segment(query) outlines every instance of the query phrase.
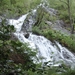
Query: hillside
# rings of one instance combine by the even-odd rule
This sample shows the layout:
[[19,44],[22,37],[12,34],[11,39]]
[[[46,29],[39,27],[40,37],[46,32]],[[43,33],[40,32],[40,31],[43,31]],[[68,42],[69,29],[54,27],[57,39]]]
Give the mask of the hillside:
[[74,15],[75,17],[74,11],[75,13],[74,7],[75,9],[75,4],[74,0],[5,0],[0,0],[0,75],[75,75],[75,22]]

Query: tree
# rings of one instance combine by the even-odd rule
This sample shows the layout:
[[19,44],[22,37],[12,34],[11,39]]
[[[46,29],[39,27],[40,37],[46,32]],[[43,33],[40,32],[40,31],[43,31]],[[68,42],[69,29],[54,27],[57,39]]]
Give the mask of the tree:
[[68,9],[67,8],[68,11],[69,19],[71,30],[71,34],[75,33],[74,32],[74,26],[73,21],[71,8],[73,7],[71,7],[72,3],[73,0],[65,0],[67,1],[59,0],[62,2],[66,4]]

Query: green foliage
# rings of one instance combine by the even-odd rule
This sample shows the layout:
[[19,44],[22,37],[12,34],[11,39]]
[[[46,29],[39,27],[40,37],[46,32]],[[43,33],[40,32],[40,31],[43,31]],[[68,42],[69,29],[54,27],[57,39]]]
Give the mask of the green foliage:
[[[40,7],[39,7],[37,11],[36,23],[34,25],[33,29],[33,33],[40,34],[42,31],[40,33],[39,29],[42,30],[40,29],[45,29],[51,27],[47,25],[46,21],[48,21],[55,22],[57,18],[56,16],[52,16],[50,13],[46,12],[44,8]],[[39,15],[40,15],[40,16],[39,17]]]
[[[75,52],[75,46],[74,48],[75,44],[75,40],[73,39],[71,38],[73,37],[67,36],[66,36],[56,31],[54,31],[49,27],[51,26],[49,26],[44,22],[47,20],[53,22],[57,19],[56,18],[55,16],[50,16],[50,14],[44,11],[44,10],[41,6],[38,10],[37,14],[38,13],[37,17],[38,15],[37,19],[37,21],[34,26],[32,32],[33,30],[33,33],[40,35],[44,35],[46,37],[50,40],[52,41],[56,40],[60,42],[60,43],[68,48],[72,51]],[[69,19],[67,11],[60,11],[62,14],[60,16],[65,22],[69,23],[68,17]],[[66,10],[66,8],[65,6],[63,10]],[[39,16],[41,13],[41,15],[39,18],[38,14]],[[62,3],[59,1],[58,1],[58,2]],[[56,3],[57,3],[57,2],[56,1]],[[65,13],[65,14],[64,15],[64,13]]]
[[34,26],[36,27],[33,27],[32,31],[33,33],[38,35],[42,34],[39,28],[40,27]]
[[[68,2],[67,3],[68,0],[53,0],[48,0],[48,1],[50,5],[50,7],[55,8],[53,9],[57,9],[59,14],[58,13],[59,19],[65,20],[63,21],[68,24],[68,28],[70,25],[70,21],[71,23],[70,18],[71,16],[72,23],[75,23],[75,22],[72,21],[75,21],[74,17],[75,15],[75,9],[74,11],[75,5],[75,1],[74,0],[70,0],[68,1],[70,1],[70,13],[69,15]],[[71,30],[71,29],[70,28],[70,30]]]
[[[13,26],[9,26],[8,24],[8,28],[5,24],[5,20],[3,20],[0,26],[0,37],[1,35],[0,40],[0,54],[1,52],[0,56],[0,60],[4,60],[2,61],[0,61],[1,64],[2,62],[2,64],[6,63],[7,57],[8,57],[10,52],[9,48],[10,44],[10,39],[9,41],[10,37],[10,34],[14,27]],[[9,45],[9,46],[8,47],[8,45]]]
[[[40,64],[34,64],[33,61],[34,58],[32,57],[36,57],[36,51],[31,51],[33,50],[28,47],[28,44],[23,44],[17,40],[15,41],[11,39],[11,34],[12,36],[13,31],[15,31],[13,26],[7,25],[4,20],[0,25],[0,74],[6,73],[7,75],[11,72],[13,71],[14,73],[14,71],[18,72],[19,75],[73,75],[75,74],[75,70],[72,70],[68,68],[65,67],[67,66],[51,67],[49,66],[51,65],[47,66],[48,65],[41,66],[41,62]],[[56,40],[60,42],[60,43],[68,48],[72,51],[75,52],[75,41],[73,37],[73,40],[70,36],[66,36],[58,32],[52,30],[45,22],[47,19],[47,21],[51,21],[54,22],[57,18],[55,16],[51,16],[49,13],[45,12],[43,8],[40,7],[37,11],[37,21],[34,26],[32,31],[34,31],[32,32],[38,35],[43,35],[47,38],[52,41]],[[40,2],[40,0],[0,0],[0,14],[4,14],[5,11],[5,14],[9,17],[7,18],[14,16],[12,17],[18,16],[22,14],[24,14],[30,11],[31,9],[36,7]],[[62,3],[58,0],[49,0],[50,4],[50,6],[54,8],[59,10],[59,14],[58,14],[60,19],[62,19],[66,22],[69,23],[67,10],[66,10],[67,8],[68,7],[63,4],[65,3]],[[74,15],[75,17],[74,10],[75,12],[74,8],[72,9],[73,13],[72,15],[74,19]],[[74,4],[75,3],[73,0],[73,7],[75,7]],[[15,16],[14,14],[15,12]]]
[[[0,0],[0,14],[3,15],[5,14],[6,16],[6,18],[13,18],[19,16],[28,12],[32,10],[31,9],[36,7],[40,2],[40,0]],[[12,17],[12,15],[13,15],[13,16]]]
[[58,32],[51,30],[47,30],[43,32],[43,35],[48,38],[48,39],[52,41],[55,40],[59,41],[60,43],[72,51],[75,52],[75,40],[70,37],[71,36],[64,35]]
[[62,11],[62,10],[58,12],[62,13],[59,15],[60,19],[64,20],[64,22],[69,23],[69,18],[68,20],[69,17],[67,11]]
[[[34,26],[32,31],[34,34],[41,35],[45,36],[47,38],[52,41],[56,40],[59,41],[63,46],[67,47],[68,49],[71,50],[72,52],[75,52],[75,37],[74,36],[71,37],[67,35],[62,34],[60,32],[55,31],[50,28],[50,26],[48,26],[48,25],[42,22],[40,24],[39,26],[35,26],[35,27]],[[41,27],[41,25],[43,26]],[[40,29],[40,27],[42,28]],[[42,25],[43,24],[43,25]],[[72,38],[73,37],[73,38]]]
[[[40,26],[40,25],[43,20],[44,16],[43,16],[45,12],[43,8],[41,7],[39,7],[37,11],[37,13],[36,22],[34,26],[38,26],[36,25]],[[40,15],[40,16],[39,17],[39,15]]]
[[31,51],[33,50],[29,48],[28,45],[29,44],[23,44],[17,40],[16,41],[12,39],[11,38],[13,32],[15,31],[13,26],[7,25],[6,21],[4,20],[3,20],[0,25],[0,74],[4,74],[2,73],[8,74],[13,71],[14,73],[16,71],[20,73],[18,74],[24,74],[27,70],[32,69],[32,71],[35,71],[36,64],[33,63],[33,57],[35,56],[36,58],[36,50]]
[[[49,65],[45,64],[46,63],[48,62],[45,62],[42,67],[40,64],[37,64],[35,72],[34,73],[31,69],[25,72],[25,74],[30,75],[74,75],[75,71],[75,70],[68,69],[70,68],[68,67],[63,64],[62,65],[57,67],[53,66],[53,67]],[[38,67],[37,68],[37,66],[38,66]]]
[[69,69],[67,72],[60,74],[63,75],[75,75],[75,70],[73,70]]

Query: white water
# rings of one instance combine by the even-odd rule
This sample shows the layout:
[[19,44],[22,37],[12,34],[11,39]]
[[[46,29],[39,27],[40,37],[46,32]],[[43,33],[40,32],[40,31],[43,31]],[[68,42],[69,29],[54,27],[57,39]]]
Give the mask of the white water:
[[24,43],[28,43],[29,47],[33,49],[36,49],[36,47],[34,43],[30,41],[26,38],[25,37],[23,33],[15,32],[17,33],[14,33],[16,37],[17,35],[17,37],[20,41]]
[[40,58],[44,57],[42,58],[46,58],[41,60],[43,62],[50,61],[54,62],[51,64],[53,65],[61,63],[64,63],[72,68],[74,68],[75,64],[75,57],[69,50],[64,47],[62,47],[59,43],[55,41],[55,44],[50,41],[44,37],[43,36],[39,36],[32,34],[30,34],[29,40],[33,42],[36,46],[38,50],[38,57]]
[[9,23],[10,25],[14,25],[15,29],[16,27],[16,32],[19,32],[20,31],[25,19],[26,19],[26,18],[28,14],[24,14],[26,15],[22,15],[18,20],[13,19],[9,19]]
[[[12,25],[14,25],[15,29],[16,27],[16,32],[14,33],[16,37],[17,36],[20,41],[24,43],[29,43],[29,47],[33,49],[37,48],[38,52],[37,55],[40,60],[38,61],[41,62],[45,62],[50,61],[50,64],[57,66],[58,64],[63,63],[64,63],[72,68],[74,68],[75,66],[75,57],[69,50],[64,47],[62,47],[59,43],[55,41],[55,43],[53,43],[44,37],[42,36],[38,36],[30,33],[30,35],[28,39],[26,37],[25,39],[24,32],[21,32],[21,28],[24,22],[24,21],[26,18],[28,14],[26,14],[24,15],[17,20],[11,19],[9,20],[9,24]],[[37,10],[36,9],[32,11],[33,15]]]

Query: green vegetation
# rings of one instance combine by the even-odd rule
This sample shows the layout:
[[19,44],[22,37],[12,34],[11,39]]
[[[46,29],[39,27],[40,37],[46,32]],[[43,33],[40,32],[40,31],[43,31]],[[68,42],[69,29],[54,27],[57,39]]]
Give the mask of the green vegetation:
[[[47,66],[48,62],[46,62],[42,65],[44,66],[41,66],[41,63],[37,64],[34,64],[32,59],[30,59],[34,57],[35,56],[36,58],[36,52],[32,51],[28,46],[27,44],[23,44],[17,40],[15,42],[15,39],[11,39],[11,36],[14,31],[15,31],[13,26],[7,25],[6,26],[5,20],[3,20],[0,26],[0,37],[1,35],[0,40],[0,74],[4,74],[9,75],[9,73],[13,73],[11,72],[21,75],[27,74],[28,75],[64,75],[68,74],[71,75],[75,73],[75,71],[70,69],[68,69],[70,68],[62,64],[61,67],[51,67],[49,66],[51,65]],[[51,31],[50,31],[48,35],[52,35],[51,36],[48,37],[53,37],[55,34],[54,33],[52,34]],[[43,31],[43,35],[45,35],[46,37],[48,36],[44,34],[48,34],[44,32],[46,31],[41,30]]]
[[[31,11],[31,9],[36,7],[40,2],[40,0],[5,0],[7,1],[3,0],[0,0],[0,15],[4,15],[5,13],[5,17],[8,18],[12,18],[17,17],[26,13],[30,11]],[[13,16],[12,17],[12,15],[13,15]]]
[[48,0],[49,4],[50,2],[50,7],[57,9],[59,14],[58,13],[59,19],[61,19],[66,23],[67,29],[69,27],[72,34],[74,33],[75,25],[75,17],[74,19],[75,15],[75,9],[74,11],[75,5],[75,1],[73,0]]
[[[40,7],[38,13],[37,11],[38,15],[41,14],[39,18],[37,15],[37,21],[33,27],[32,33],[33,32],[35,34],[39,35],[43,35],[44,36],[53,42],[55,40],[59,41],[62,45],[66,47],[73,52],[75,52],[75,36],[73,35],[71,36],[65,35],[61,33],[54,30],[51,29],[53,28],[49,27],[51,26],[47,24],[46,21],[52,21],[50,22],[54,21],[52,22],[56,21],[57,18],[52,19],[54,18],[51,16],[50,15],[50,14],[46,12],[41,8]],[[44,15],[44,16],[43,17],[43,15]],[[55,17],[55,16],[54,15],[54,17]],[[38,25],[38,23],[39,23],[39,24]]]
[[[70,50],[72,51],[70,52],[75,52],[75,37],[74,36],[70,36],[62,34],[61,33],[54,30],[52,30],[52,28],[44,21],[51,21],[52,23],[52,19],[54,21],[52,17],[50,16],[51,15],[46,12],[41,8],[41,10],[39,9],[37,13],[38,13],[38,15],[41,14],[40,17],[37,16],[37,21],[33,27],[32,33],[33,32],[35,34],[39,35],[43,35],[44,36],[53,42],[55,41],[53,40],[59,41],[59,43],[60,43],[64,46],[68,48]],[[39,74],[35,73],[31,73],[34,75],[36,74],[37,75],[75,75],[75,70],[73,70],[68,67],[65,66],[67,65],[62,65],[62,67],[53,67],[52,68],[50,67],[45,66],[47,67],[43,66],[45,67],[39,70],[41,71],[37,73]],[[36,73],[38,71],[37,69]],[[43,18],[42,16],[43,14]]]
[[10,39],[12,38],[12,34],[14,30],[14,27],[6,24],[5,20],[4,19],[0,25],[0,75],[3,74],[8,74],[13,71],[14,73],[16,71],[21,73],[18,74],[23,74],[24,75],[24,72],[30,69],[31,69],[32,66],[32,70],[35,70],[36,64],[33,63],[33,59],[31,59],[35,56],[36,58],[36,50],[32,51],[33,50],[29,48],[27,44],[23,44],[17,40],[15,39]]
[[[69,18],[68,12],[68,8],[66,4],[67,0],[48,0],[49,4],[50,2],[50,7],[57,9],[60,15],[61,16],[62,14],[63,20],[66,20],[65,16],[68,16]],[[75,5],[75,1],[73,0],[71,0],[70,3],[71,7],[70,5],[71,9],[71,14],[74,19],[74,15],[75,9],[74,11]],[[67,19],[68,19],[68,18],[67,17]],[[60,17],[60,18],[61,18],[61,17]]]
[[[7,25],[6,21],[4,19],[0,25],[0,75],[9,75],[9,73],[13,73],[11,72],[21,75],[75,75],[75,70],[70,69],[70,68],[63,64],[61,66],[57,67],[52,67],[49,65],[46,64],[49,62],[45,62],[42,67],[41,64],[42,63],[37,64],[33,63],[33,59],[31,58],[35,57],[36,59],[36,51],[37,53],[36,49],[34,52],[33,50],[29,48],[27,43],[23,44],[24,43],[19,42],[17,38],[13,39],[12,37],[15,30],[13,26]],[[34,25],[32,32],[38,35],[42,35],[44,36],[53,42],[55,41],[53,40],[59,41],[62,45],[66,47],[73,52],[75,52],[75,36],[73,36],[73,37],[62,34],[59,32],[52,30],[51,27],[45,22],[48,21],[54,22],[58,19],[54,16],[52,16],[42,8],[40,7],[37,11],[37,19],[36,17],[37,22]],[[14,18],[31,11],[32,8],[36,8],[36,7],[40,2],[42,0],[0,0],[0,15],[3,16],[1,15],[6,15],[6,18]],[[67,9],[67,5],[66,5],[62,2],[59,0],[48,0],[50,4],[50,7],[52,7],[58,10],[58,18],[64,20],[64,23],[65,21],[68,26],[70,22],[69,21],[69,17],[68,13],[66,9]],[[72,0],[71,9],[72,7],[71,11],[72,9],[71,15],[74,23],[75,20],[74,18],[75,16],[75,9],[74,11],[75,5],[73,4],[75,4],[74,0]],[[62,0],[64,1],[66,0]],[[67,29],[69,29],[68,27]],[[75,26],[75,23],[74,24]]]
[[[73,40],[70,36],[64,35],[58,32],[53,30],[49,27],[49,29],[41,29],[41,31],[39,27],[33,27],[33,33],[37,34],[38,35],[43,35],[44,36],[53,42],[55,40],[59,41],[62,45],[66,47],[73,52],[75,52],[75,37]],[[44,27],[43,26],[43,28],[44,28]]]

